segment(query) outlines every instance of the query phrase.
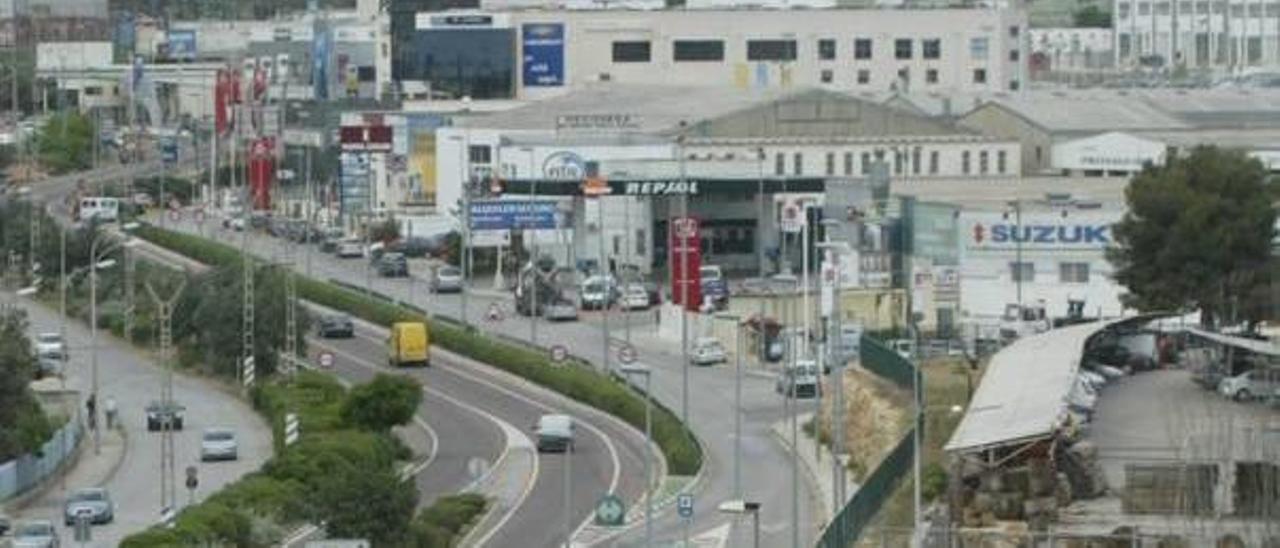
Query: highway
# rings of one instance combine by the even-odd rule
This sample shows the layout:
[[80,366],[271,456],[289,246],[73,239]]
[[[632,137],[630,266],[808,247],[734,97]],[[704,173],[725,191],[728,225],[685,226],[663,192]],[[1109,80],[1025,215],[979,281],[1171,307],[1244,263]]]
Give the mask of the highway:
[[[793,530],[798,530],[800,544],[812,544],[820,527],[815,490],[802,468],[798,474],[798,528],[792,526],[792,458],[770,433],[770,426],[786,417],[783,399],[774,393],[772,380],[744,375],[741,456],[742,497],[765,502],[761,515],[762,546],[790,546]],[[717,513],[719,503],[736,497],[732,466],[734,452],[733,425],[734,376],[732,367],[690,368],[690,425],[706,449],[709,464],[695,498],[695,514],[690,527],[693,536],[720,528],[734,519]],[[387,279],[367,275],[365,259],[339,259],[310,249],[310,259],[301,256],[308,251],[298,245],[295,268],[318,279],[335,279],[362,287],[368,279],[374,290],[418,305],[434,314],[460,318],[461,306],[459,295],[431,295],[422,280]],[[679,413],[682,396],[682,364],[678,345],[655,340],[651,329],[637,328],[632,339],[639,352],[639,362],[653,368],[654,398]],[[600,364],[603,350],[599,313],[583,316],[584,321],[561,323],[538,322],[538,342],[545,346],[550,340],[565,345],[571,353]],[[526,341],[530,334],[528,319],[513,315],[510,298],[471,293],[467,317],[481,330]],[[669,543],[681,541],[683,524],[670,507],[655,517],[656,540]],[[256,232],[249,237],[250,251],[263,258],[275,257],[282,247],[281,241]],[[242,233],[204,227],[205,234],[239,247]],[[631,546],[643,544],[643,527],[635,527],[610,543]],[[749,542],[749,522],[735,523],[728,545]],[[499,323],[485,319],[487,307],[496,301],[507,311]],[[611,322],[611,339],[622,338],[621,322],[615,317]],[[185,220],[169,227],[194,233],[197,227]],[[616,358],[610,356],[610,365],[617,366]],[[639,477],[639,469],[626,472]]]

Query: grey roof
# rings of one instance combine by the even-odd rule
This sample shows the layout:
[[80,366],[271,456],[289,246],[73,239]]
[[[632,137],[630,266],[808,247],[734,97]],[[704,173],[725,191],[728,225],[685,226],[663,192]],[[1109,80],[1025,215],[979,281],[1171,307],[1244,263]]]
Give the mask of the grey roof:
[[1228,148],[1238,148],[1254,150],[1269,149],[1280,149],[1280,127],[1262,129],[1254,128],[1179,130],[1133,132],[1135,136],[1159,141],[1168,145],[1180,147],[1190,147],[1200,145],[1215,145]]
[[[1034,90],[1013,94],[999,93],[981,96],[975,110],[991,105],[1002,107],[1051,133],[1082,134],[1110,131],[1167,131],[1265,127],[1280,128],[1280,89],[1090,89],[1086,90]],[[973,100],[971,96],[956,96],[951,103],[963,105]],[[926,100],[916,100],[915,105],[928,104]]]

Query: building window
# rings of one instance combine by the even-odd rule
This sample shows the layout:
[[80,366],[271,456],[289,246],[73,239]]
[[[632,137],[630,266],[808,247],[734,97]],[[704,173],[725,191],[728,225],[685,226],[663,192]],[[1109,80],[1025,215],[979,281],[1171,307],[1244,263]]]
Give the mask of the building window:
[[853,176],[853,167],[854,157],[852,152],[845,152],[843,159],[843,174],[846,176]]
[[1035,274],[1034,263],[1028,262],[1010,262],[1009,265],[1010,266],[1011,280],[1015,282],[1033,282]]
[[820,79],[822,83],[827,84],[832,83],[834,79],[834,75],[832,69],[824,69],[820,71]]
[[966,175],[970,174],[970,151],[963,151],[962,153],[961,172]]
[[647,253],[646,230],[642,228],[636,230],[635,239],[635,254],[641,256],[645,255]]
[[985,84],[987,80],[987,74],[985,69],[973,69],[973,83],[978,84]]
[[1001,174],[1005,174],[1007,170],[1007,153],[1004,149],[997,152],[997,172]]
[[612,59],[614,63],[646,63],[651,61],[651,45],[649,41],[616,41],[612,43]]
[[468,159],[470,164],[482,164],[487,165],[492,163],[492,148],[488,145],[469,145],[468,150]]
[[870,166],[871,162],[870,153],[864,151],[861,155],[861,164],[860,162],[861,170],[861,174],[866,175],[870,173]]
[[1020,51],[1017,49],[1013,49],[1009,51],[1009,61],[1014,62],[1018,62],[1020,57]]
[[894,150],[894,175],[902,175],[904,167],[904,163],[906,159],[905,153],[899,150]]
[[858,60],[868,60],[872,58],[872,39],[866,38],[859,38],[854,40],[854,58]]
[[1090,267],[1089,263],[1083,262],[1062,262],[1060,265],[1060,283],[1088,283],[1090,275]]
[[979,173],[983,174],[987,174],[989,170],[989,155],[987,151],[984,150],[979,152]]
[[797,176],[803,175],[803,155],[799,152],[795,152],[793,155],[793,174]]
[[970,56],[972,60],[987,60],[989,53],[989,37],[975,37],[970,39]]
[[929,163],[929,174],[937,174],[939,170],[939,153],[936,149],[930,152]]
[[1020,30],[1019,26],[1015,25],[1009,27],[1009,36],[1012,38],[1016,38],[1020,35]]
[[870,83],[870,71],[867,69],[859,69],[857,72],[857,76],[856,80],[859,85],[865,85]]
[[831,176],[835,175],[835,153],[833,152],[826,153],[825,161],[826,175]]
[[1011,91],[1015,91],[1019,90],[1020,86],[1020,82],[1019,81],[1015,79],[1016,80],[1011,80],[1009,84],[1009,88]]
[[775,175],[781,176],[785,174],[785,154],[780,152],[775,154]]
[[938,80],[938,73],[937,69],[927,69],[925,74],[925,78],[926,84],[937,84]]
[[836,59],[837,51],[836,53],[837,47],[836,40],[832,39],[820,39],[818,42],[818,54],[820,60],[832,60]]
[[724,60],[724,42],[720,40],[675,40],[673,44],[673,60],[679,62],[716,62]]
[[899,60],[907,60],[911,59],[913,55],[912,40],[910,39],[895,39],[895,58]]
[[912,173],[918,176],[921,172],[921,163],[922,147],[913,147],[911,160],[912,168]]
[[752,61],[796,61],[796,42],[792,40],[748,40],[747,45],[747,60]]
[[941,55],[941,40],[936,38],[922,40],[922,54],[924,59],[940,59]]

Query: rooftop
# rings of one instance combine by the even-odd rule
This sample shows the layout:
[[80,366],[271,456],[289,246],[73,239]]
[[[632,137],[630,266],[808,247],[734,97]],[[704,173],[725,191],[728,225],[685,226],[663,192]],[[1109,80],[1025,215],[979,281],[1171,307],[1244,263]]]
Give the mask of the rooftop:
[[[1055,90],[1032,90],[1021,93],[996,93],[979,97],[975,111],[989,104],[1002,106],[1050,132],[1079,133],[1110,131],[1165,131],[1252,128],[1280,128],[1280,90],[1264,89],[1109,89]],[[960,108],[974,102],[972,97],[955,97],[951,102]],[[908,96],[917,105],[929,105],[931,99]]]

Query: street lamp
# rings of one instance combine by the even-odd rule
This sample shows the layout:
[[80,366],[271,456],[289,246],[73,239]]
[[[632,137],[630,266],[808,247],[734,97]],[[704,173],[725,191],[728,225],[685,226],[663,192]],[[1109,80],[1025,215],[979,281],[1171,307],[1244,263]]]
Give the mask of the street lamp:
[[742,359],[743,349],[741,335],[743,323],[738,315],[722,314],[716,314],[716,318],[731,321],[737,326],[735,330],[735,377],[734,400],[734,451],[733,464],[734,496],[742,497],[741,480],[741,454],[742,378]]
[[[99,321],[97,311],[97,269],[109,268],[115,264],[115,259],[103,259],[106,255],[119,248],[132,248],[138,241],[128,236],[124,241],[116,240],[109,240],[104,249],[99,249],[99,245],[109,233],[100,233],[92,240],[90,248],[90,277],[91,311],[90,315],[91,331],[91,358],[92,384],[91,397],[95,403],[89,422],[94,425],[94,455],[100,454],[100,430],[97,418],[98,408],[96,404],[99,387],[98,357],[97,334]],[[127,231],[139,227],[138,222],[124,224],[121,228]]]
[[643,375],[645,382],[644,388],[645,394],[645,434],[646,438],[645,451],[643,457],[644,465],[645,487],[646,493],[645,524],[646,547],[652,547],[653,543],[652,520],[652,497],[650,492],[652,488],[651,463],[650,449],[651,445],[652,427],[651,369],[643,365],[624,365],[620,368],[623,374],[628,376],[632,374]]
[[737,499],[724,502],[719,505],[718,509],[721,513],[737,515],[747,514],[751,514],[753,519],[753,548],[759,548],[760,544],[760,535],[759,514],[761,506],[761,502],[748,501],[741,499]]
[[[831,280],[831,308],[826,332],[827,346],[834,373],[832,411],[832,454],[838,456],[844,454],[844,429],[845,409],[843,392],[845,365],[849,357],[845,355],[844,332],[842,326],[842,311],[840,295],[840,254],[850,251],[850,245],[846,242],[832,241],[831,236],[834,231],[842,227],[843,223],[835,219],[824,219],[822,223],[825,229],[824,241],[816,244],[817,248],[831,254],[835,280]],[[844,491],[846,484],[844,477],[845,472],[838,459],[833,459],[832,468],[832,477],[835,488],[833,492],[833,508],[839,508],[845,499]],[[831,336],[835,336],[835,342],[831,341]],[[823,298],[827,297],[824,289]]]

